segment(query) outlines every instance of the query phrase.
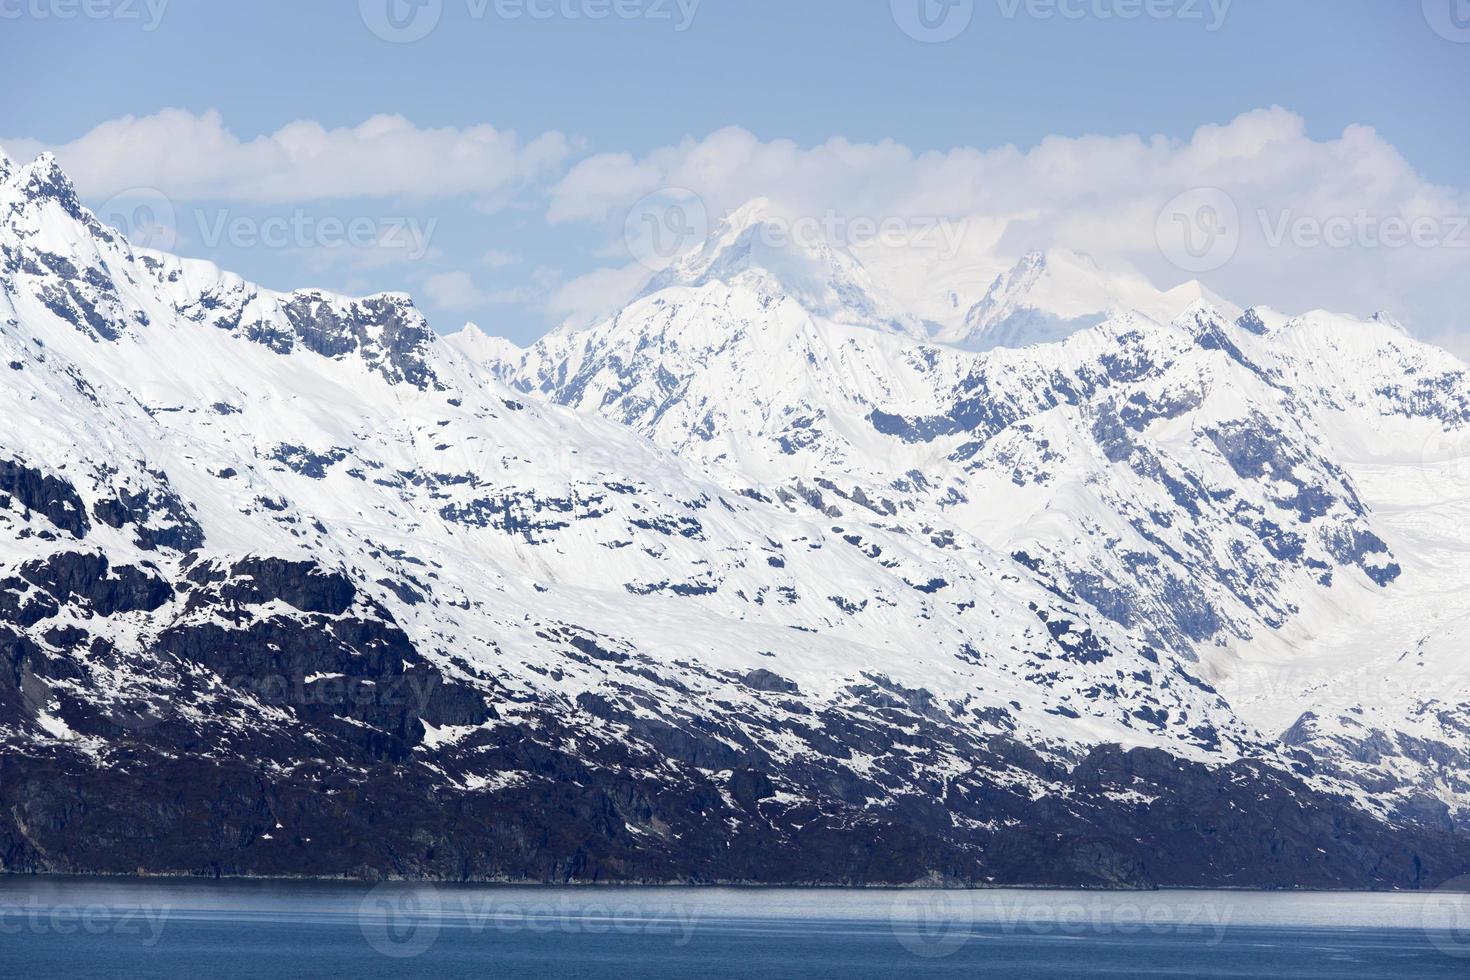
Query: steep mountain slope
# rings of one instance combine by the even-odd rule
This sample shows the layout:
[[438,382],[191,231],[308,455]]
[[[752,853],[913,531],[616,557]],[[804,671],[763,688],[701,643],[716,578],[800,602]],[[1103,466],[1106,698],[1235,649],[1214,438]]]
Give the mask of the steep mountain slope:
[[[985,425],[956,406],[974,403],[978,367],[912,344],[843,261],[828,292],[800,264],[801,299],[786,296],[781,275],[724,252],[750,244],[739,233],[618,319],[637,339],[625,349],[619,331],[547,340],[568,362],[545,367],[545,388],[567,402],[577,390],[640,431],[509,390],[472,360],[506,353],[472,334],[442,341],[401,294],[352,299],[312,290],[276,294],[202,263],[135,248],[88,213],[52,159],[4,170],[0,200],[0,401],[11,424],[0,441],[0,857],[9,870],[404,875],[531,880],[623,880],[1425,885],[1465,870],[1464,840],[1390,796],[1370,801],[1348,772],[1314,773],[1311,753],[1332,731],[1303,733],[1299,748],[1272,743],[1204,680],[1196,647],[1166,635],[1167,615],[1109,616],[1057,576],[1060,558],[984,538],[980,517],[950,520],[980,452],[960,453]],[[1389,561],[1329,460],[1307,455],[1298,474],[1313,519],[1283,577],[1311,577],[1322,554],[1342,578],[1391,581]],[[1140,332],[1139,346],[1206,346],[1198,331]],[[1031,390],[1031,414],[1056,397]],[[1079,348],[1075,377],[1098,357]]]
[[[659,291],[591,330],[550,338],[494,368],[519,388],[629,424],[725,483],[753,480],[795,510],[873,517],[1011,557],[1020,573],[1185,663],[1220,691],[1246,725],[1287,746],[1311,746],[1323,784],[1355,783],[1367,804],[1386,814],[1433,814],[1436,824],[1460,825],[1470,805],[1459,770],[1470,760],[1463,724],[1464,689],[1438,690],[1428,670],[1401,670],[1402,697],[1382,699],[1365,680],[1352,698],[1320,697],[1344,663],[1368,665],[1421,644],[1428,609],[1454,618],[1460,579],[1444,573],[1469,544],[1458,513],[1464,485],[1448,479],[1422,494],[1400,488],[1424,485],[1423,445],[1438,444],[1448,468],[1470,453],[1462,407],[1470,391],[1464,367],[1447,354],[1415,342],[1383,317],[1364,322],[1318,313],[1292,319],[1262,308],[1231,317],[1201,300],[1167,323],[1136,312],[1116,313],[1058,343],[978,354],[855,330],[804,310],[794,293],[754,297],[736,280]],[[1435,542],[1416,528],[1426,506],[1455,519]],[[1084,289],[1078,297],[1053,296],[1050,309],[1093,308],[1097,297]],[[1037,256],[1015,292],[1028,296],[1050,261]],[[1066,283],[1047,273],[1054,292]]]

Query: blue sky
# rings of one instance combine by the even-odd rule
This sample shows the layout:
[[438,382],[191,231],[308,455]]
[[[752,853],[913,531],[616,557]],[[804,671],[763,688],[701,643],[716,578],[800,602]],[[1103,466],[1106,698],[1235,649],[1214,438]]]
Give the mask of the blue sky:
[[[1470,24],[1470,3],[1457,0],[1131,0],[1161,15],[1129,17],[1129,0],[974,0],[968,28],[945,43],[922,43],[901,30],[901,0],[647,0],[483,0],[440,0],[434,29],[412,44],[387,42],[369,28],[388,0],[251,0],[0,0],[0,82],[11,95],[0,115],[0,133],[10,153],[54,146],[89,202],[101,208],[118,192],[163,195],[179,226],[169,244],[278,288],[315,284],[357,292],[403,288],[416,294],[441,330],[471,319],[521,342],[533,338],[576,305],[547,295],[629,262],[616,248],[625,208],[649,189],[647,170],[689,181],[690,163],[669,163],[677,147],[734,127],[764,147],[791,140],[797,153],[830,144],[899,145],[930,181],[963,180],[952,168],[920,168],[923,154],[965,148],[1034,150],[1050,137],[1156,135],[1186,147],[1202,125],[1224,126],[1253,111],[1281,107],[1299,123],[1302,146],[1331,145],[1351,126],[1367,126],[1403,163],[1387,180],[1448,189],[1447,215],[1459,214],[1470,179],[1470,45],[1455,25]],[[146,178],[125,163],[132,149],[124,123],[105,141],[73,144],[97,126],[170,108],[185,114],[147,131],[168,140],[176,159],[210,167],[219,131],[245,144],[307,119],[331,133],[382,115],[401,116],[417,135],[446,127],[459,136],[405,157],[402,181],[301,180],[301,193],[250,186],[247,176],[209,186],[186,171]],[[481,180],[453,175],[464,132],[485,124],[514,144],[477,168],[507,171]],[[402,237],[408,248],[364,250],[322,248],[334,222],[372,221],[378,238]],[[567,176],[592,157],[619,173],[597,189],[598,206],[569,205]],[[1246,268],[1221,275],[1227,285],[1271,296],[1278,288]],[[1449,304],[1413,301],[1429,332],[1446,329]],[[259,229],[272,219],[294,227],[270,243],[219,228]],[[864,208],[879,208],[870,185],[903,174],[879,165],[862,187]],[[720,212],[739,181],[697,189]],[[772,167],[773,196],[800,197]],[[636,16],[590,19],[600,2]],[[1116,173],[1099,181],[1094,197],[1118,194]],[[614,193],[620,180],[630,198],[619,212]],[[438,152],[449,186],[437,190]],[[1318,290],[1331,300],[1326,269]]]

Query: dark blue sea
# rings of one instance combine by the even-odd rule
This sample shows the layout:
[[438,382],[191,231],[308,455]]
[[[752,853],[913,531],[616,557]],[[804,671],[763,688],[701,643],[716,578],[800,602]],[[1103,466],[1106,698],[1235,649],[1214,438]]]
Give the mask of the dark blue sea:
[[903,891],[868,890],[543,888],[38,878],[0,878],[0,977],[36,980],[283,980],[287,978],[569,978],[758,978],[772,980],[935,977],[1062,978],[1470,978],[1470,896],[1450,892],[1390,895],[1219,892]]

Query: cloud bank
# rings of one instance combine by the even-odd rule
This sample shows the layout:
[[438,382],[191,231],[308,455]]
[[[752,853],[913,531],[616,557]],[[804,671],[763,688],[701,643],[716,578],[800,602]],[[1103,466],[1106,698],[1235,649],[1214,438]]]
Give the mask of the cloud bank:
[[552,131],[527,140],[489,125],[422,129],[399,115],[375,115],[357,126],[329,129],[312,120],[294,121],[269,134],[243,140],[230,131],[214,110],[198,115],[179,109],[166,109],[149,116],[128,116],[105,122],[70,143],[49,146],[26,138],[3,142],[12,157],[26,158],[50,149],[87,196],[106,197],[137,187],[155,188],[174,199],[217,200],[264,204],[364,197],[411,196],[415,197],[492,196],[562,170],[574,147],[571,139]]
[[[969,249],[1005,260],[1035,248],[1064,247],[1091,254],[1105,264],[1138,269],[1165,287],[1195,276],[1243,303],[1268,303],[1293,312],[1323,306],[1356,313],[1389,306],[1433,334],[1470,326],[1463,312],[1470,301],[1470,194],[1429,183],[1371,127],[1351,126],[1333,139],[1312,139],[1301,117],[1278,107],[1249,112],[1224,125],[1204,125],[1187,139],[1088,136],[1047,138],[1035,147],[963,148],[920,153],[893,142],[862,144],[836,139],[808,148],[783,140],[765,141],[734,127],[638,156],[600,153],[577,162],[550,193],[547,215],[552,222],[602,222],[614,228],[632,201],[671,186],[697,193],[714,215],[762,195],[797,213],[883,219],[969,221]],[[1191,229],[1201,249],[1210,230],[1231,236],[1223,246],[1194,265],[1173,240],[1170,208],[1183,208],[1191,222],[1216,220],[1189,209],[1218,199],[1234,210],[1218,228]]]
[[[573,138],[552,131],[526,138],[488,126],[421,128],[399,116],[376,116],[355,127],[330,129],[305,119],[253,139],[236,137],[217,114],[173,110],[105,122],[73,142],[49,148],[29,139],[6,142],[12,157],[52,149],[88,196],[100,197],[141,185],[181,199],[220,199],[267,203],[362,197],[462,198],[487,211],[514,197],[544,212],[528,233],[553,242],[559,234],[597,237],[602,248],[566,248],[568,267],[556,271],[514,262],[522,243],[488,238],[463,255],[435,256],[429,300],[454,313],[491,303],[516,303],[549,322],[609,311],[638,287],[640,274],[622,243],[625,221],[639,199],[672,187],[694,192],[714,220],[756,196],[769,198],[790,213],[847,219],[963,222],[968,231],[955,270],[934,269],[935,282],[995,268],[1034,248],[1062,247],[1089,253],[1102,264],[1141,272],[1164,288],[1193,277],[1238,303],[1267,303],[1291,313],[1321,307],[1359,314],[1385,307],[1429,337],[1466,352],[1470,344],[1470,192],[1430,183],[1374,129],[1355,125],[1330,138],[1313,138],[1303,118],[1283,108],[1263,108],[1187,136],[1052,136],[1035,145],[919,151],[895,142],[859,143],[837,138],[810,147],[729,128],[644,153],[590,152]],[[523,281],[485,290],[476,283],[489,272]],[[1195,263],[1191,244],[1212,245]]]

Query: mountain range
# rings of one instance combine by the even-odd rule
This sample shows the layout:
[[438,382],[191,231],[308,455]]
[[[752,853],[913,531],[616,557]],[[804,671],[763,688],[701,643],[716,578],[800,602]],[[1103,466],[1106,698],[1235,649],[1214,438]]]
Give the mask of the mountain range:
[[1166,292],[1063,251],[1029,254],[946,325],[912,312],[846,248],[770,235],[768,204],[742,207],[610,319],[520,348],[473,327],[441,337],[402,293],[350,298],[315,289],[276,293],[205,263],[139,247],[95,218],[50,156],[19,166],[0,158],[0,489],[0,868],[13,871],[393,877],[515,881],[1421,888],[1470,872],[1470,673],[1458,643],[1470,621],[1469,374],[1453,356],[1415,340],[1391,319],[1236,308],[1194,282]]

